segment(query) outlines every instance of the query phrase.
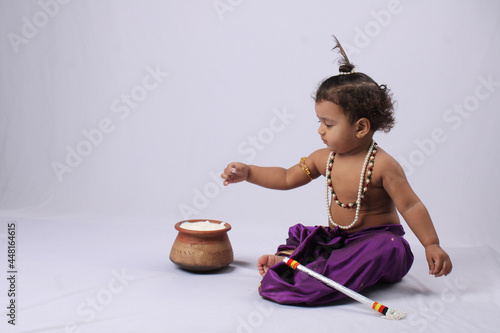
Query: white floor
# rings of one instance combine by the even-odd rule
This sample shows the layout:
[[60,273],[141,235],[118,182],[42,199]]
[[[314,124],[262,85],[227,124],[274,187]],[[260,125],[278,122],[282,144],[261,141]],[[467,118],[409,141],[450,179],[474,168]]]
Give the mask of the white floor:
[[3,314],[0,321],[0,332],[258,332],[498,332],[500,327],[500,266],[497,253],[489,247],[447,248],[454,262],[453,274],[445,278],[435,278],[428,275],[421,248],[414,247],[416,260],[409,274],[399,284],[367,290],[364,295],[390,307],[403,309],[409,312],[408,318],[400,321],[383,320],[367,306],[353,301],[345,301],[333,306],[310,308],[279,305],[262,299],[256,292],[260,279],[254,264],[264,247],[269,247],[269,237],[260,239],[251,227],[236,226],[228,233],[235,253],[235,262],[222,271],[212,274],[194,274],[181,270],[169,261],[168,257],[176,232],[172,227],[175,222],[80,218],[38,219],[1,218],[0,223],[0,268],[7,277],[7,224],[13,220],[16,224],[16,270],[16,326],[7,323],[6,308],[12,298],[7,295],[10,286],[5,278],[0,284],[0,302]]

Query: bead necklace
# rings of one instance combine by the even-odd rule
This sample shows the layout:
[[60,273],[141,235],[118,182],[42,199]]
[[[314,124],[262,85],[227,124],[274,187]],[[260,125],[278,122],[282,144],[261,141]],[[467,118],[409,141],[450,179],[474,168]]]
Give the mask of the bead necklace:
[[[377,150],[377,146],[376,142],[372,140],[372,142],[367,152],[361,172],[357,198],[355,202],[347,204],[341,203],[334,192],[331,177],[331,173],[336,153],[330,152],[326,167],[326,203],[329,220],[333,225],[345,230],[354,226],[358,220],[362,197],[364,198],[368,186],[371,180],[371,176],[373,169],[374,161]],[[334,222],[330,209],[330,201],[329,197],[330,189],[331,187],[331,201],[335,201],[336,204],[343,208],[356,208],[355,215],[353,222],[346,226],[339,225]],[[365,179],[365,173],[366,171],[366,180],[364,188],[363,185]]]

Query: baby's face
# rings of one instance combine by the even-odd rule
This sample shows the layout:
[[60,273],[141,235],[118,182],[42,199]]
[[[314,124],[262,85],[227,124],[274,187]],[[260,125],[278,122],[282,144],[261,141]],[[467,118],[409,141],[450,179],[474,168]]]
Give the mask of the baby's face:
[[323,141],[331,151],[342,154],[347,152],[351,149],[356,139],[356,124],[351,123],[350,119],[346,116],[341,107],[334,103],[329,101],[322,101],[315,104],[316,113],[320,123],[318,131]]

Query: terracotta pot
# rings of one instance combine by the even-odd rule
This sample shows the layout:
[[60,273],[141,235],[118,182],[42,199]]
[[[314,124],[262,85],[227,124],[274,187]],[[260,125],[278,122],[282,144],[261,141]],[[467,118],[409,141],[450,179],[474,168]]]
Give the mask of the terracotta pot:
[[[217,270],[227,266],[233,262],[233,251],[227,233],[231,228],[231,224],[225,223],[225,229],[204,231],[183,229],[180,225],[185,222],[199,222],[208,221],[205,219],[194,219],[179,222],[175,224],[175,229],[179,231],[175,240],[170,253],[170,260],[180,267],[186,270],[198,272]],[[213,223],[221,224],[223,222],[216,220],[207,220]]]

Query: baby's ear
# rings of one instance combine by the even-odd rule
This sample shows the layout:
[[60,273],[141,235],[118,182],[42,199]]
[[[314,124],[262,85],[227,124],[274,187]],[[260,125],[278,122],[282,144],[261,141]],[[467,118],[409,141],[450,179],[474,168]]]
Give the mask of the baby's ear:
[[370,132],[371,126],[371,125],[370,121],[366,118],[360,118],[356,123],[356,135],[358,138],[362,138],[367,134]]

